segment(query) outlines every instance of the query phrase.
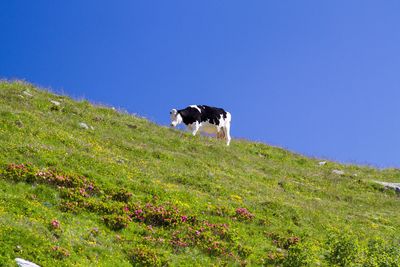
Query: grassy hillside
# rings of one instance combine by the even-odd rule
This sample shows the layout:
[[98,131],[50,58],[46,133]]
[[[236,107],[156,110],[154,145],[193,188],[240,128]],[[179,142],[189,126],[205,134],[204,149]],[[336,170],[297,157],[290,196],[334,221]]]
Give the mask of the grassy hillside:
[[[197,136],[160,126],[143,119],[108,108],[50,93],[25,83],[2,81],[0,85],[0,266],[15,266],[14,258],[18,257],[30,260],[42,266],[238,266],[242,265],[315,266],[399,266],[400,214],[400,197],[393,191],[376,184],[372,180],[400,182],[400,170],[392,169],[380,170],[368,167],[340,164],[333,162],[320,166],[319,161],[263,144],[234,139],[229,148],[216,139]],[[335,174],[332,170],[341,170],[345,174]]]

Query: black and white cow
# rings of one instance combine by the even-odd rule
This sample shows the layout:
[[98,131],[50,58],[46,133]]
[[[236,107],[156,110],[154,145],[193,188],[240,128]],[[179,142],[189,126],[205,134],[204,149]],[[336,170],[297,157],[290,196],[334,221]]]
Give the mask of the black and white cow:
[[198,131],[203,132],[210,134],[216,134],[217,138],[226,139],[227,145],[229,146],[231,139],[230,132],[231,114],[228,112],[220,108],[217,108],[204,105],[192,105],[184,109],[178,110],[173,108],[170,113],[171,117],[171,126],[175,127],[179,124],[183,122],[192,133],[194,136]]

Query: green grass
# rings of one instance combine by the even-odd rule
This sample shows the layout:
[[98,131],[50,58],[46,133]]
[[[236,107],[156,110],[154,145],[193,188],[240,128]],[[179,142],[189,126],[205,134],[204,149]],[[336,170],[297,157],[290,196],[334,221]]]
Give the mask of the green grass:
[[[189,134],[157,125],[147,120],[106,107],[93,105],[87,101],[76,101],[66,96],[56,95],[23,82],[4,82],[0,83],[0,266],[15,266],[14,258],[20,257],[44,266],[143,266],[147,265],[194,266],[247,265],[308,266],[399,266],[400,214],[399,208],[400,198],[393,190],[388,190],[372,181],[400,182],[400,169],[381,170],[365,166],[345,165],[329,161],[325,166],[318,166],[319,159],[309,158],[266,144],[234,139],[229,147],[219,140]],[[57,174],[77,182],[72,185],[66,185],[55,178]],[[53,170],[55,174],[46,180],[38,176],[38,172]],[[10,164],[31,164],[21,172],[13,170]],[[88,183],[94,183],[95,191],[86,196],[79,190],[88,190]],[[251,213],[246,216],[237,213],[237,208],[245,208]],[[95,129],[81,129],[79,122],[84,122]],[[344,170],[344,175],[332,174],[333,169]],[[56,107],[50,100],[60,101],[61,105]],[[59,227],[51,226],[54,220],[60,223]],[[136,214],[141,209],[145,217]],[[25,95],[26,90],[33,96]]]

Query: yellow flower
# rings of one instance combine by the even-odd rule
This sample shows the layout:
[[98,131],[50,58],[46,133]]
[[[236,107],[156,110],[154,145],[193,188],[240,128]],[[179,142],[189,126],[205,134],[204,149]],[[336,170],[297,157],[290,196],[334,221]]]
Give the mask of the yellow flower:
[[240,202],[240,203],[243,202],[242,197],[238,195],[233,195],[235,194],[231,195],[230,194],[230,198],[233,200]]

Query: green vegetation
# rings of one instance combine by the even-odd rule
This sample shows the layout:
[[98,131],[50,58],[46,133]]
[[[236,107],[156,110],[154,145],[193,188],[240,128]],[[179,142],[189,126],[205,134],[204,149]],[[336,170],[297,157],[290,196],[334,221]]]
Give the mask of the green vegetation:
[[[320,166],[317,159],[312,159],[275,147],[243,140],[233,140],[229,148],[220,140],[197,136],[157,125],[145,119],[109,108],[53,94],[22,82],[2,82],[0,88],[0,266],[15,266],[14,258],[20,257],[44,266],[236,266],[244,265],[257,266],[400,266],[400,226],[399,195],[372,181],[400,182],[400,170],[392,169],[380,170],[365,166],[343,165],[333,162]],[[331,173],[341,169],[345,174]]]

